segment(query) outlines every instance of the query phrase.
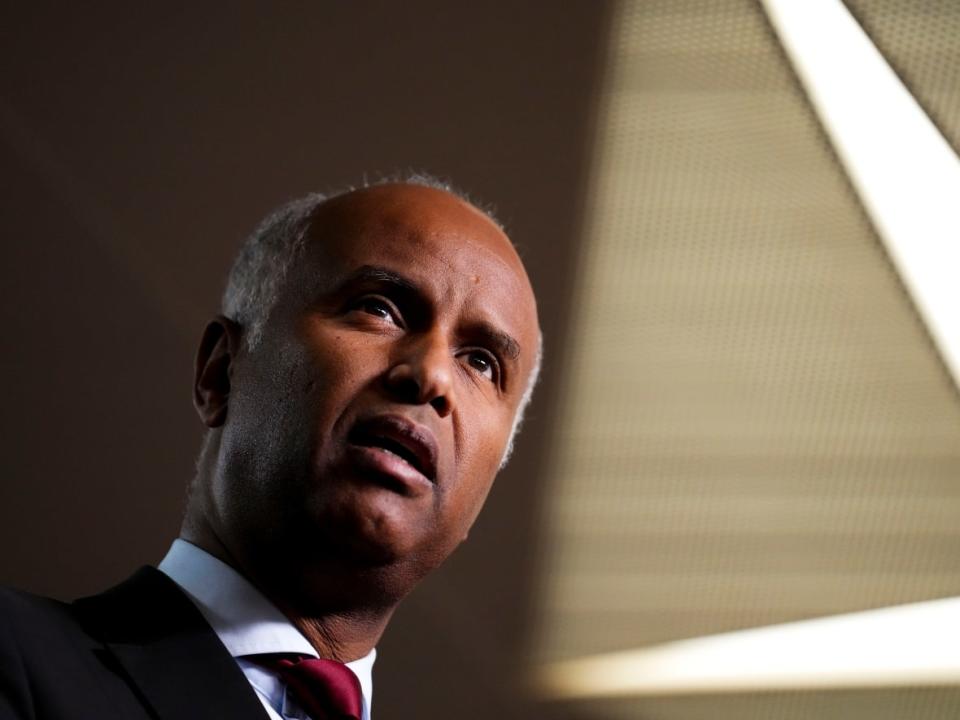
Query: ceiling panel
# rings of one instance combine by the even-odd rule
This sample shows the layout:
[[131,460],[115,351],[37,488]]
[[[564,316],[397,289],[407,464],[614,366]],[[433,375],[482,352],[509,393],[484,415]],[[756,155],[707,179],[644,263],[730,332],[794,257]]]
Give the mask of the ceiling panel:
[[[960,594],[960,401],[758,4],[737,0],[647,1],[618,4],[600,113],[568,367],[549,468],[550,500],[543,521],[542,613],[532,659],[535,664],[749,627]],[[757,699],[635,701],[590,705],[590,717],[839,717],[837,698],[780,694]],[[850,693],[858,713],[879,708],[877,717],[919,717],[904,710],[920,696],[933,705],[957,701],[956,693],[891,691],[892,705],[883,693]]]

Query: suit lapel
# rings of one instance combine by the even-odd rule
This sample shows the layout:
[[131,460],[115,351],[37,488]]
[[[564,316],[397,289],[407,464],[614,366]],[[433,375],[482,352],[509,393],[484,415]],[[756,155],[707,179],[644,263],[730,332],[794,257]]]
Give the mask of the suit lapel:
[[100,595],[79,600],[74,605],[81,621],[92,635],[99,638],[114,658],[134,690],[161,720],[176,720],[194,718],[228,717],[237,720],[264,720],[266,714],[258,698],[234,660],[187,596],[165,574],[146,566],[122,584]]

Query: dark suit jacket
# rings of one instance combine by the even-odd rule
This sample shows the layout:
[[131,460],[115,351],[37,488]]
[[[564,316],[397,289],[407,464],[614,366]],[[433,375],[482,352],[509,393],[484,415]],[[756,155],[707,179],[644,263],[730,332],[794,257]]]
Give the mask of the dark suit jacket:
[[67,604],[14,591],[0,590],[0,719],[72,720],[77,719],[133,719],[168,720],[199,719],[264,720],[267,716],[257,696],[235,662],[188,597],[172,581],[156,569],[145,567],[120,585],[104,593]]

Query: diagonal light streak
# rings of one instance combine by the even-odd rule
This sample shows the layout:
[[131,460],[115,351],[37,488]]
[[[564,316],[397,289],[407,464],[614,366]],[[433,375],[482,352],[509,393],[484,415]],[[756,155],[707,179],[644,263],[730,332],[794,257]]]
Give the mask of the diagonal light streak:
[[909,686],[951,685],[960,683],[960,599],[951,598],[678,641],[650,647],[559,662],[541,668],[533,682],[539,697],[555,700],[631,696]]
[[[857,193],[956,384],[960,384],[960,159],[840,0],[763,0],[763,5]],[[708,693],[960,685],[960,601],[960,597],[727,633],[554,663],[539,669],[534,678],[535,691],[545,699],[568,699]]]
[[915,303],[957,386],[960,382],[960,159],[840,0],[762,0],[765,9],[852,182]]

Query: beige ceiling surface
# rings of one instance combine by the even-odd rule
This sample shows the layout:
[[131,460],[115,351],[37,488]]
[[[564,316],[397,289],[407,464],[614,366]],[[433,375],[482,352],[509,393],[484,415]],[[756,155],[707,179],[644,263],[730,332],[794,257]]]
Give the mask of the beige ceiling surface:
[[[613,23],[605,97],[600,112],[570,359],[552,455],[540,594],[542,615],[531,662],[538,663],[736,629],[960,594],[960,402],[757,3],[734,0],[621,2]],[[590,717],[842,717],[847,701],[872,718],[921,717],[908,709],[917,702],[938,718],[943,707],[960,705],[957,691],[943,690],[648,700],[591,705]]]
[[960,60],[958,49],[960,34],[960,8],[955,0],[845,0],[846,4],[861,24],[955,149],[960,149]]
[[957,717],[960,706],[960,691],[951,688],[888,689],[890,690],[778,693],[747,695],[711,695],[675,698],[654,698],[593,704],[582,716],[593,720],[604,718],[619,718],[635,720],[952,720]]

